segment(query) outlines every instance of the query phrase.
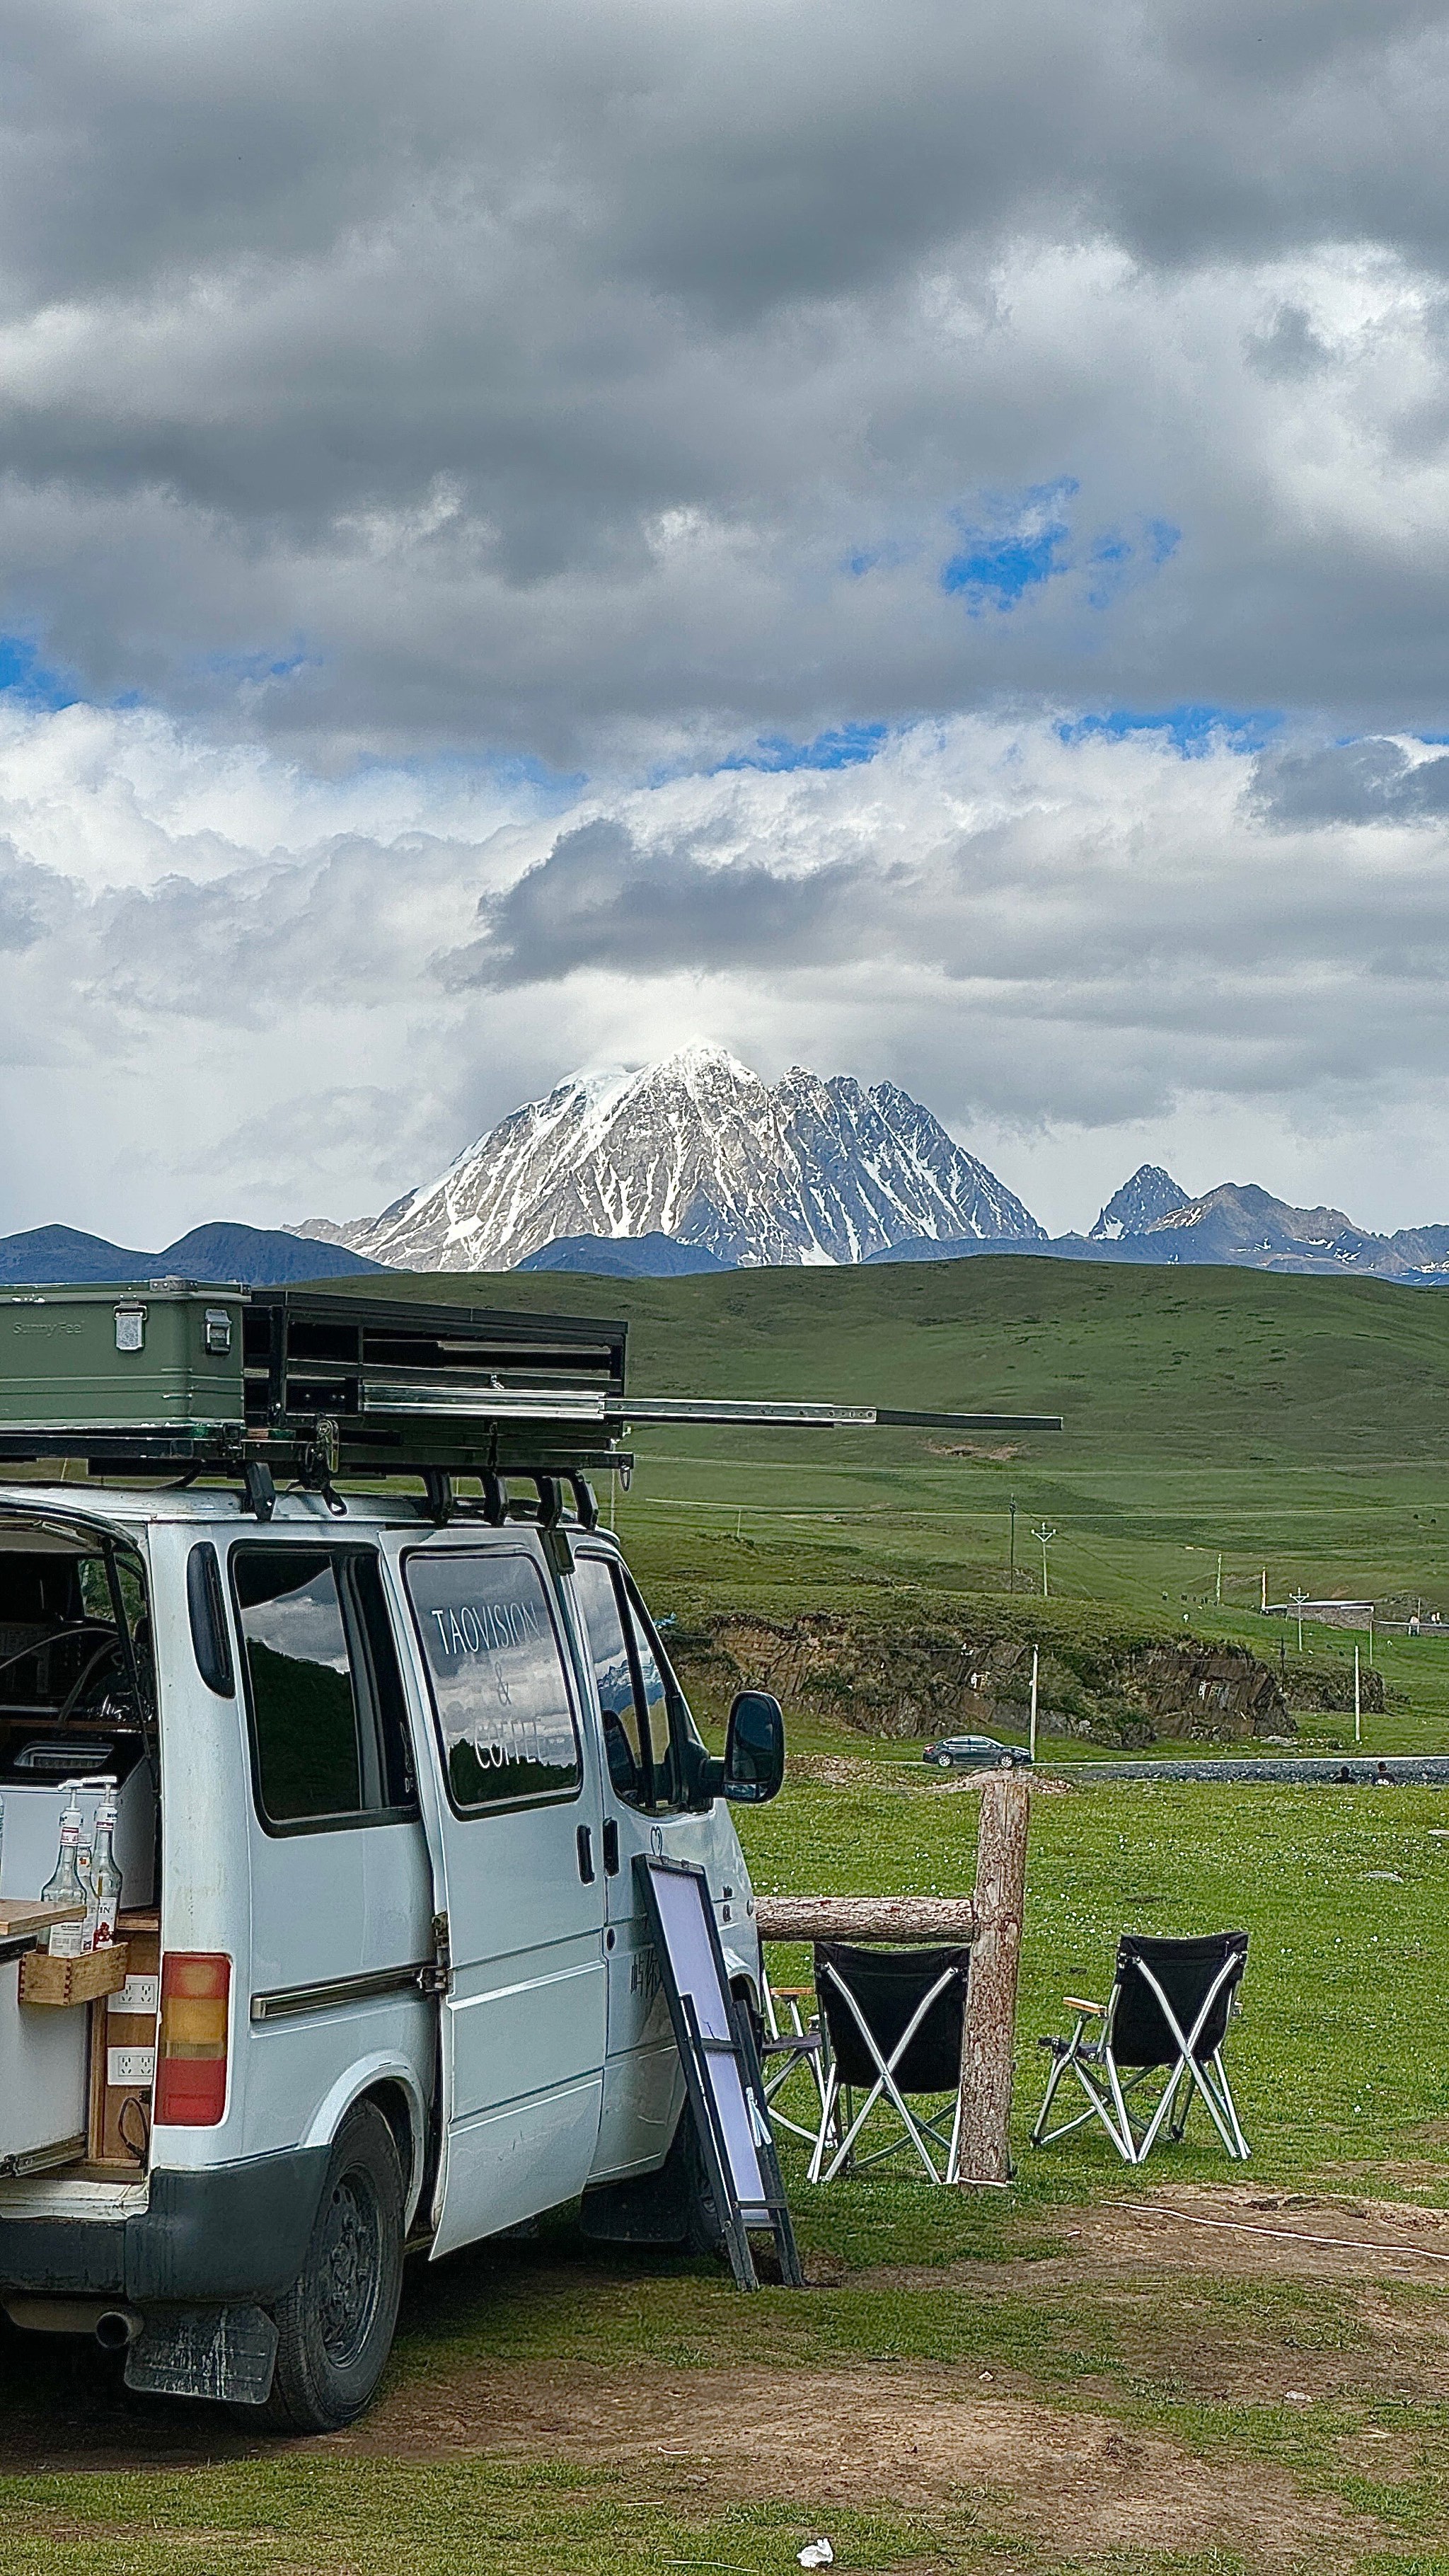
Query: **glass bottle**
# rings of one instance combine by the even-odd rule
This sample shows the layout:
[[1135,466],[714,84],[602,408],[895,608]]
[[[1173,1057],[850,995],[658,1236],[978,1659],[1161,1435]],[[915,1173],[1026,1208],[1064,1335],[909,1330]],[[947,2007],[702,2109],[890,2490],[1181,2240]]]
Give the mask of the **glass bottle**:
[[51,1956],[71,1958],[83,1955],[89,1898],[80,1876],[78,1858],[82,1814],[77,1802],[78,1784],[71,1782],[65,1788],[66,1804],[62,1811],[58,1863],[55,1871],[41,1892],[41,1903],[81,1908],[82,1912],[73,1920],[52,1925],[48,1944]]
[[[113,1857],[113,1839],[117,1811],[114,1791],[107,1791],[97,1806],[94,1830],[94,1849],[89,1881],[89,1892],[94,1913],[94,1928],[89,1946],[98,1949],[113,1945],[123,1877]],[[88,1912],[87,1929],[91,1926]]]

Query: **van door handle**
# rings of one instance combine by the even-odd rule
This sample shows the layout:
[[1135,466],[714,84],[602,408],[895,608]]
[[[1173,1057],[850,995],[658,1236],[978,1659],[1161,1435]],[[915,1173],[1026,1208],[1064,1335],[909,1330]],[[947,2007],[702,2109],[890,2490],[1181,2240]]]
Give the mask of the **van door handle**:
[[620,1867],[619,1830],[617,1821],[609,1819],[603,1823],[602,1834],[603,1862],[606,1875],[617,1875]]
[[577,1830],[576,1838],[579,1873],[582,1883],[591,1884],[595,1878],[591,1830],[588,1825],[580,1825]]

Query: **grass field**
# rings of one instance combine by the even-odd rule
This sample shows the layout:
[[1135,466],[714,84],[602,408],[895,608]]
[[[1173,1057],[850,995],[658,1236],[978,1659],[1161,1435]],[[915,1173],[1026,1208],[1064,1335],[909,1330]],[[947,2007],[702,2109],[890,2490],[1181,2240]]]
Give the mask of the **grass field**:
[[[714,2266],[588,2247],[565,2212],[534,2241],[494,2244],[412,2276],[391,2378],[372,2417],[335,2440],[268,2448],[218,2417],[123,2398],[112,2364],[35,2339],[0,2342],[0,2576],[395,2576],[597,2576],[685,2568],[790,2576],[803,2541],[827,2531],[841,2568],[930,2576],[1449,2575],[1449,1799],[1427,1790],[1273,1790],[1093,1783],[1082,1764],[1033,1799],[1011,2193],[949,2194],[878,2174],[812,2193],[793,2150],[786,2159],[811,2290],[741,2299]],[[1022,1567],[1033,1522],[1056,1524],[1051,1577],[1070,1600],[1275,1651],[1284,1631],[1251,1612],[1264,1562],[1273,1588],[1422,1598],[1449,1611],[1438,1464],[1449,1424],[1449,1302],[1363,1283],[985,1260],[961,1265],[628,1284],[543,1277],[417,1282],[417,1292],[629,1314],[640,1387],[1064,1411],[1068,1430],[1004,1457],[947,1455],[926,1436],[649,1438],[618,1524],[655,1602],[938,1602],[1000,1586],[1013,1492]],[[1231,2173],[1201,2128],[1133,2176],[1088,2132],[1038,2156],[1025,2143],[1063,1991],[1103,1992],[1120,1930],[1249,1929],[1246,2007],[1228,2048],[1253,2164]],[[818,1717],[790,1730],[800,1761],[778,1803],[742,1819],[760,1889],[961,1892],[973,1881],[976,1795]],[[1395,1699],[1375,1741],[1449,1745],[1449,1647],[1399,1638],[1377,1644]]]
[[[804,2539],[825,2528],[845,2569],[1195,2576],[1286,2566],[1417,2576],[1449,2569],[1449,2319],[1440,2256],[1449,2255],[1449,2053],[1445,2049],[1447,1805],[1429,1791],[1244,1791],[1101,1785],[1040,1795],[1033,1811],[1013,2193],[948,2195],[877,2175],[812,2194],[791,2158],[792,2195],[814,2288],[742,2300],[713,2267],[587,2248],[565,2215],[536,2242],[484,2248],[414,2279],[387,2394],[367,2424],[334,2440],[261,2450],[220,2418],[125,2399],[91,2352],[15,2340],[0,2350],[0,2569],[8,2576],[221,2576],[240,2565],[268,2572],[499,2569],[513,2576],[701,2566],[786,2576]],[[1233,1923],[1252,1932],[1247,2004],[1229,2052],[1255,2163],[1235,2196],[1201,2129],[1137,2179],[1088,2135],[1037,2156],[1024,2143],[1042,2070],[1033,2039],[1059,2023],[1062,1989],[1101,1990],[1118,1930]],[[973,1879],[976,1799],[969,1791],[909,1784],[861,1761],[844,1787],[800,1780],[745,1825],[760,1887],[961,1890]],[[1389,2243],[1403,2252],[1262,2263],[1254,2238],[1195,2233],[1183,2210]]]

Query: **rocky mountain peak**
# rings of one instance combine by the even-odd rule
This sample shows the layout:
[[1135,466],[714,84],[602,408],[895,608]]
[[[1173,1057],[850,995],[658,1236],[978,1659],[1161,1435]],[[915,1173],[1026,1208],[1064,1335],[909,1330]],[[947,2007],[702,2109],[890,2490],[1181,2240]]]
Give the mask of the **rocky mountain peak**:
[[1122,1185],[1102,1209],[1090,1232],[1090,1241],[1111,1241],[1149,1231],[1152,1227],[1189,1204],[1189,1196],[1164,1168],[1145,1163]]
[[739,1265],[855,1262],[908,1237],[1043,1239],[1043,1230],[1013,1193],[953,1139],[924,1106],[891,1084],[867,1090],[849,1076],[824,1077],[798,1065],[772,1086],[723,1047],[694,1046],[636,1070],[607,1069],[570,1076],[543,1098],[522,1105],[461,1154],[435,1182],[407,1195],[381,1216],[327,1230],[330,1238],[380,1260],[415,1269],[484,1270],[512,1267],[560,1237],[636,1238],[657,1232]]

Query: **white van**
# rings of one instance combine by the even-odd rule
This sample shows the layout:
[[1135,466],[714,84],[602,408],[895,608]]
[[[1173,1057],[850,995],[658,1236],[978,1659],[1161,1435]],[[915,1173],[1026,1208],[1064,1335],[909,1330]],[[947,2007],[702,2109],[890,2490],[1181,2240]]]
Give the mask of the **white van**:
[[292,2428],[333,2429],[365,2407],[387,2359],[406,2248],[437,2258],[583,2195],[584,2224],[606,2235],[680,2242],[710,2224],[689,2154],[682,2074],[631,1864],[636,1853],[666,1854],[704,1867],[735,1991],[755,2002],[761,1969],[749,1878],[726,1801],[773,1796],[784,1771],[779,1705],[745,1693],[723,1761],[708,1756],[629,1569],[577,1483],[581,1518],[565,1523],[551,1482],[501,1517],[444,1516],[406,1495],[337,1494],[325,1478],[251,1510],[235,1489],[14,1483],[0,1490],[0,1900],[34,1898],[53,1864],[64,1778],[117,1780],[126,1986],[79,2011],[27,2007],[0,1964],[0,2300],[15,2323],[125,2344],[131,2385],[246,2402]]

